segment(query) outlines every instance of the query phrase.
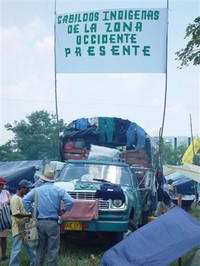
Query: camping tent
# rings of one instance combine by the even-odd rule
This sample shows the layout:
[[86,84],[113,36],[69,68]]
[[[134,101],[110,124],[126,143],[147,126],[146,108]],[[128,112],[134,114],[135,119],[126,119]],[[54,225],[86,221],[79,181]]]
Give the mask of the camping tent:
[[187,177],[180,173],[176,172],[166,177],[167,180],[171,179],[172,181],[173,179],[173,187],[175,187],[176,193],[177,194],[172,193],[171,197],[172,196],[178,195],[175,194],[187,195],[195,195],[196,183],[195,181]]
[[200,222],[195,219],[178,206],[173,208],[166,213],[132,233],[129,237],[122,241],[105,252],[102,258],[101,266],[108,266],[112,265],[119,266],[123,265],[126,266],[164,266],[168,265],[196,247],[200,246]]

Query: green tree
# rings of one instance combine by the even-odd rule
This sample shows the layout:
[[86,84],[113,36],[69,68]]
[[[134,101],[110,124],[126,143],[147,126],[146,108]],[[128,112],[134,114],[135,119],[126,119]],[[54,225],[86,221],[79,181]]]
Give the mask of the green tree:
[[8,142],[3,145],[0,146],[0,161],[4,162],[8,161],[25,160],[24,154],[23,156],[20,152],[18,152],[15,146],[12,142],[12,141],[9,140]]
[[193,65],[200,65],[200,17],[197,17],[194,21],[194,23],[193,24],[189,24],[186,29],[186,33],[184,38],[190,37],[190,39],[185,48],[180,50],[174,54],[178,55],[177,56],[176,61],[177,59],[181,61],[181,65],[180,68],[182,68],[182,66],[188,66],[190,62],[193,62]]
[[[154,163],[156,167],[160,164],[162,165],[166,164],[175,165],[181,165],[182,163],[182,158],[184,153],[187,148],[187,144],[183,142],[184,143],[181,143],[175,147],[175,146],[170,143],[172,142],[166,142],[163,138],[162,141],[156,138],[154,140],[157,145],[158,148],[160,143],[161,146],[162,144],[161,148],[158,149],[154,156]],[[159,159],[160,157],[161,159],[161,160]],[[161,153],[163,154],[160,154]]]
[[200,166],[200,149],[199,152],[194,156],[193,160],[193,164],[196,165]]
[[[181,165],[182,163],[182,158],[184,154],[188,147],[188,145],[184,143],[180,143],[177,147],[175,147],[169,143],[164,142],[163,145],[163,164],[177,165]],[[195,165],[199,165],[200,167],[200,151],[199,149],[199,153],[196,154],[193,159],[193,164]]]
[[0,148],[0,156],[9,157],[7,160],[12,160],[14,156],[17,160],[38,160],[46,158],[50,159],[59,160],[59,133],[63,131],[65,126],[64,122],[62,119],[57,122],[56,115],[50,114],[46,111],[43,110],[34,112],[30,115],[26,115],[26,120],[16,121],[15,120],[14,125],[8,124],[4,125],[6,129],[14,133],[14,138]]
[[177,165],[181,165],[182,164],[182,160],[183,154],[184,154],[186,149],[187,149],[187,145],[182,143],[177,146],[178,147],[174,147],[169,143],[164,143],[163,148],[163,164]]

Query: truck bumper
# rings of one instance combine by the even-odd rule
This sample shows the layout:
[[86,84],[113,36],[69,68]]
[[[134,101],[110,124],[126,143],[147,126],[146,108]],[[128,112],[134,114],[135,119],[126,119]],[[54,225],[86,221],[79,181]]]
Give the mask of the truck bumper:
[[79,231],[98,232],[126,232],[128,229],[128,221],[99,221],[93,220],[91,221],[82,221],[80,222],[66,221],[62,223],[61,228],[64,231]]

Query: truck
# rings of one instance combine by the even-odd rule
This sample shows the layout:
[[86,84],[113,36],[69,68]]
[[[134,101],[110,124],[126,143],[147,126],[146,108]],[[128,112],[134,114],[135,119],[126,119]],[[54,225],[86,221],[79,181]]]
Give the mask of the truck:
[[[58,176],[55,184],[65,189],[75,200],[72,210],[62,216],[61,231],[70,233],[79,234],[83,232],[91,232],[109,237],[116,242],[122,240],[139,227],[147,223],[151,209],[152,189],[155,179],[155,173],[153,165],[153,160],[151,140],[148,134],[140,127],[135,123],[119,118],[99,117],[91,119],[78,119],[71,122],[65,129],[60,139],[60,146],[61,160],[66,163]],[[93,121],[92,125],[87,121]]]

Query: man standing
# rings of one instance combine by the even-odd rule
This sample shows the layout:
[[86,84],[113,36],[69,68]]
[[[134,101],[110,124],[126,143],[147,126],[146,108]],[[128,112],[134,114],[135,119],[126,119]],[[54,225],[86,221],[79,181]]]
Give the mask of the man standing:
[[31,248],[24,243],[20,235],[19,221],[21,224],[24,219],[24,223],[27,222],[27,217],[29,218],[33,217],[31,213],[25,212],[22,202],[22,200],[23,196],[27,194],[29,191],[29,189],[33,187],[32,183],[26,180],[21,180],[18,185],[18,190],[16,194],[11,198],[10,203],[11,210],[13,218],[12,223],[12,227],[13,243],[11,251],[11,255],[10,262],[9,266],[16,266],[20,265],[19,260],[19,254],[22,247],[26,252],[30,260],[30,264],[31,266],[35,265],[35,258],[36,250]]
[[[44,260],[45,252],[47,252],[47,266],[58,266],[58,254],[60,246],[60,226],[58,223],[59,216],[64,214],[65,211],[70,211],[73,205],[74,200],[65,190],[54,185],[55,179],[55,175],[54,171],[46,171],[41,178],[44,184],[36,188],[38,192],[38,200],[37,213],[38,211],[37,220],[37,225],[39,237],[39,242],[38,246],[36,250],[36,266],[42,266]],[[27,212],[32,211],[34,199],[35,189],[27,194],[23,199],[24,208]],[[61,205],[61,201],[63,201],[64,205],[63,209],[60,210]]]

